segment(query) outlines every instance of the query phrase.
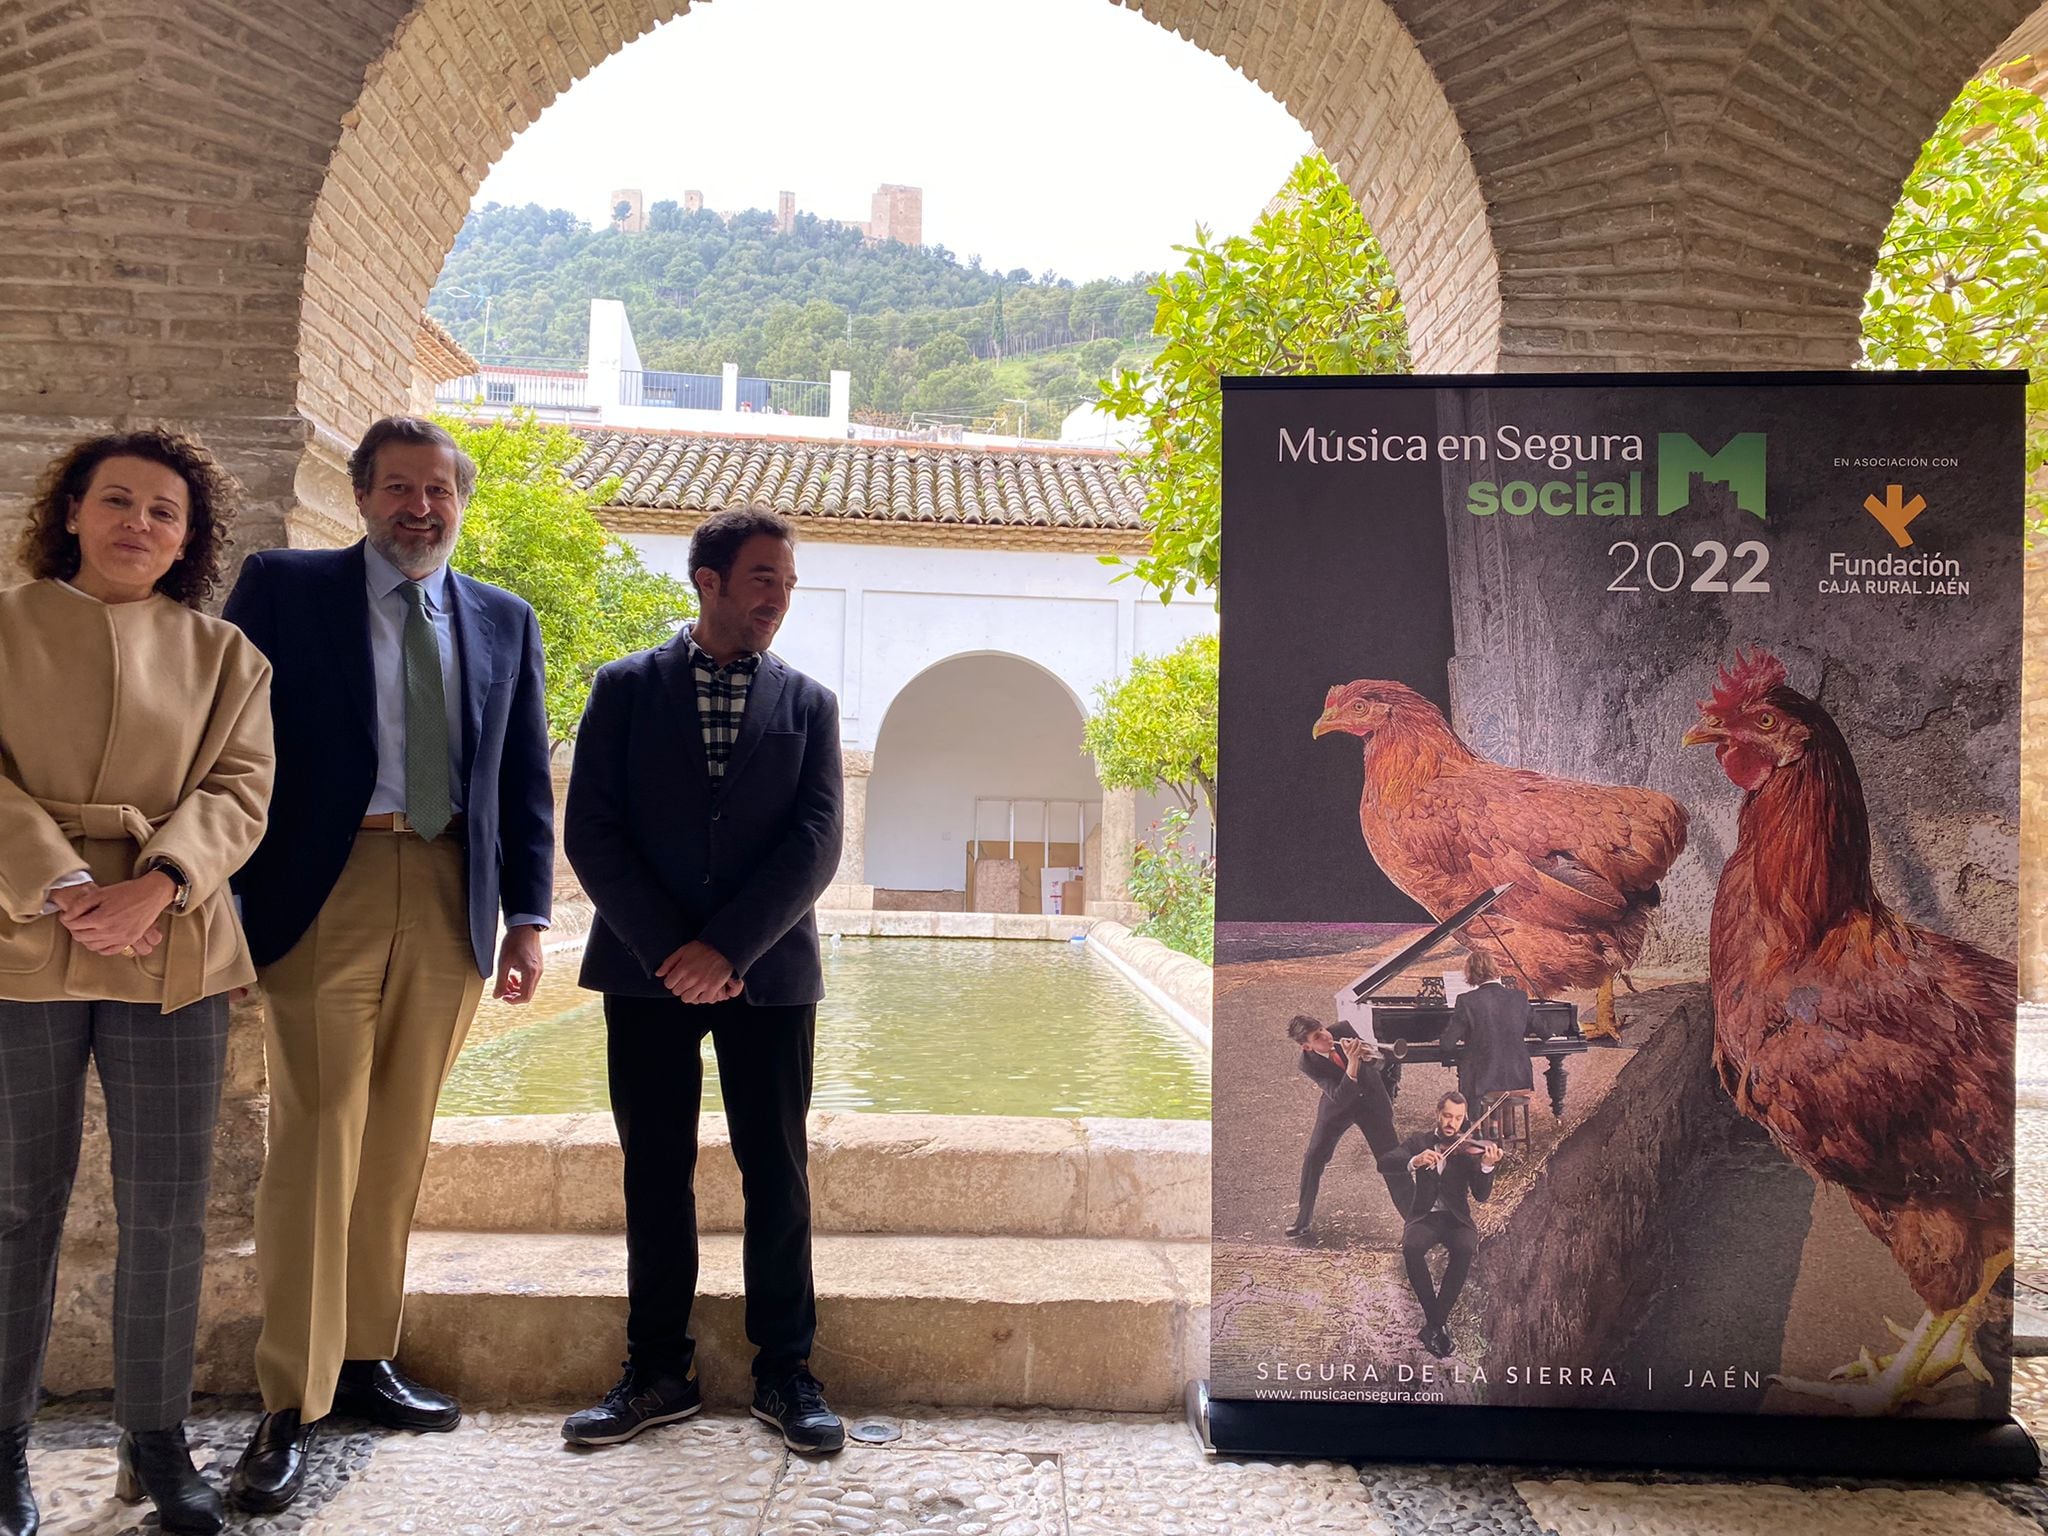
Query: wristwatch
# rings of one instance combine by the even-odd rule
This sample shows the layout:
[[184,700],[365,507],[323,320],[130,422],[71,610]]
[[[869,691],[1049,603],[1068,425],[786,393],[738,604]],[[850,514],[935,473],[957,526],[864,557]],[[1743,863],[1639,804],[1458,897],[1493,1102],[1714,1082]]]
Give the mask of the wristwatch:
[[190,878],[170,859],[159,856],[150,860],[144,872],[157,871],[164,872],[174,885],[174,894],[168,909],[174,914],[182,914],[187,908],[191,892]]

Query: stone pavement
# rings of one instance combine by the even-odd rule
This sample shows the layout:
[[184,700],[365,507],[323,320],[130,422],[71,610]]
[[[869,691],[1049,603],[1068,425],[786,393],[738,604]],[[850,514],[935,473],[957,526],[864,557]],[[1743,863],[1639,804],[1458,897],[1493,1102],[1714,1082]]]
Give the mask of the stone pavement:
[[[908,1410],[885,1415],[901,1438],[815,1462],[789,1455],[765,1427],[730,1411],[651,1431],[630,1444],[596,1452],[571,1451],[559,1441],[559,1410],[477,1413],[450,1436],[388,1434],[342,1424],[322,1441],[306,1495],[286,1516],[236,1522],[232,1530],[305,1536],[658,1536],[658,1532],[729,1536],[1290,1536],[1294,1533],[1471,1536],[1667,1536],[1835,1536],[2039,1536],[2048,1530],[2048,1484],[1921,1484],[1600,1473],[1528,1468],[1232,1462],[1205,1458],[1181,1421],[1148,1416]],[[113,1437],[103,1395],[55,1401],[38,1421],[31,1460],[48,1536],[119,1536],[156,1529],[113,1499]],[[196,1410],[190,1431],[211,1477],[224,1481],[255,1416],[249,1401],[208,1399]],[[2048,1423],[2048,1359],[2021,1361],[2017,1396],[2023,1416]]]

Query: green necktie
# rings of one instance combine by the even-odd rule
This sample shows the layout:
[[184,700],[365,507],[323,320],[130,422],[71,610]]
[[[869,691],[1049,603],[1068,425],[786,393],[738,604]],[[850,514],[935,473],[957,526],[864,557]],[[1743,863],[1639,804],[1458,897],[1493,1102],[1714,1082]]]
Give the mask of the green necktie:
[[406,740],[405,762],[407,818],[421,837],[430,840],[442,834],[452,819],[448,735],[440,651],[434,624],[427,612],[423,588],[415,581],[401,586],[409,606],[403,640]]

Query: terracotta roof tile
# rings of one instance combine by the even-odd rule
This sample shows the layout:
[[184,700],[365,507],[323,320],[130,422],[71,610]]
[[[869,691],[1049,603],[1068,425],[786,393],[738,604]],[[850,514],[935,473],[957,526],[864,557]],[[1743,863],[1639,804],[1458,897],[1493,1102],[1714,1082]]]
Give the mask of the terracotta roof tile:
[[436,385],[475,374],[479,367],[476,359],[432,316],[422,312],[414,344],[416,365]]
[[612,507],[700,514],[760,502],[801,520],[855,520],[1009,529],[1143,531],[1143,493],[1112,452],[1056,447],[999,448],[861,440],[830,441],[578,428],[586,450],[568,466],[573,480],[585,489],[617,475]]

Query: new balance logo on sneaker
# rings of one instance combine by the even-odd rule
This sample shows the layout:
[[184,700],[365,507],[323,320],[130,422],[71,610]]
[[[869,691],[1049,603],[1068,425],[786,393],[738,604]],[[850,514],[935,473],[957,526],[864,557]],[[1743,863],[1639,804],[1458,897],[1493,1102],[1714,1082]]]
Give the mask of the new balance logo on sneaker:
[[648,1427],[679,1421],[697,1414],[703,1408],[701,1390],[693,1371],[686,1379],[639,1370],[629,1363],[623,1376],[599,1404],[571,1415],[562,1425],[563,1438],[570,1444],[596,1446],[623,1443]]
[[820,1383],[807,1369],[801,1368],[784,1377],[757,1383],[751,1411],[756,1418],[777,1428],[788,1448],[803,1453],[820,1454],[840,1451],[846,1441],[843,1421],[827,1406]]

